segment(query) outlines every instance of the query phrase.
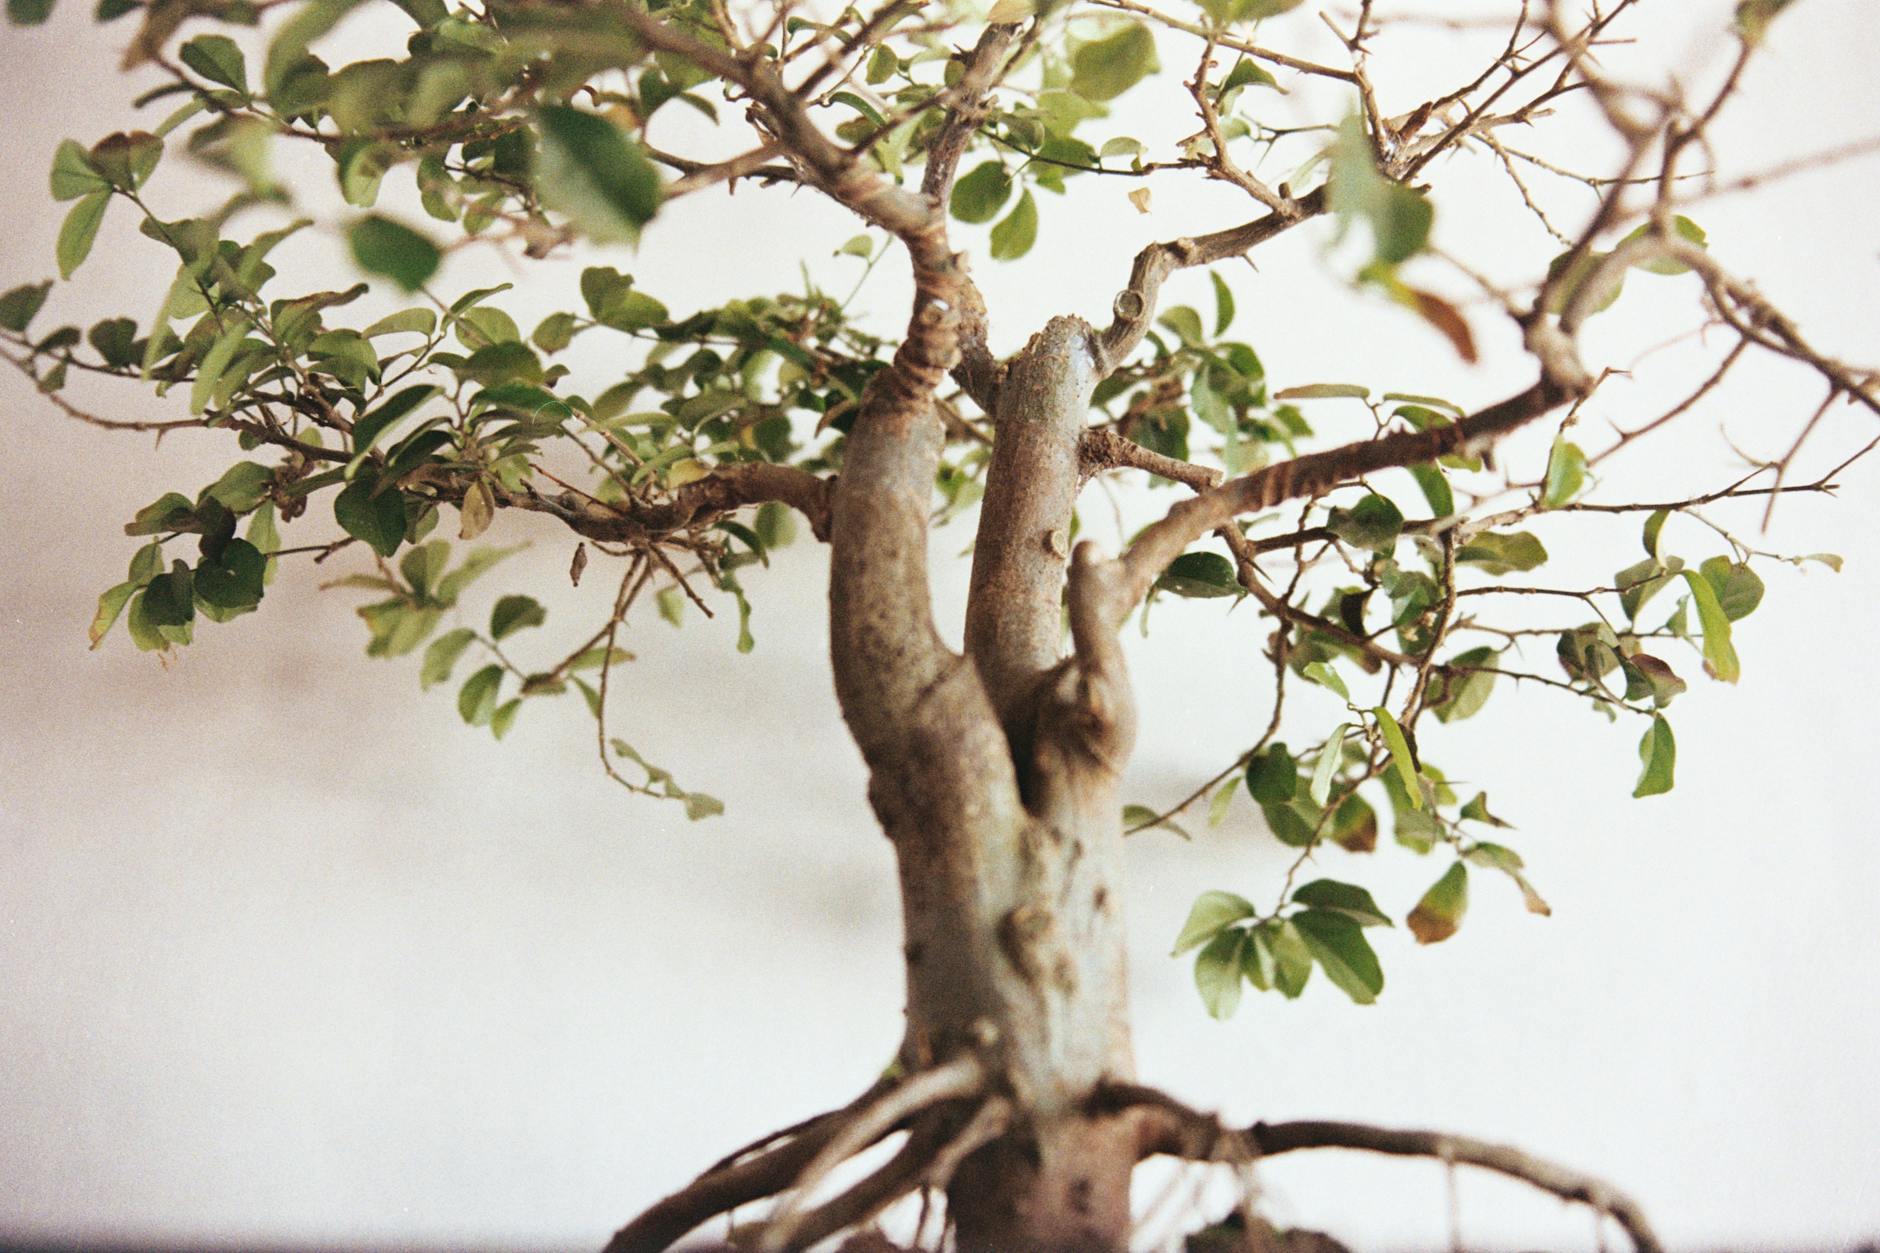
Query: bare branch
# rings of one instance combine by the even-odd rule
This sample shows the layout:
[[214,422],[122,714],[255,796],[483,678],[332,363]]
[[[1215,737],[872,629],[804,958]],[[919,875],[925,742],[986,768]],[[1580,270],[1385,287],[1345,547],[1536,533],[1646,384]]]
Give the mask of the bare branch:
[[1323,187],[1291,202],[1291,212],[1276,211],[1242,225],[1206,235],[1150,245],[1136,257],[1128,286],[1114,299],[1112,324],[1100,334],[1099,369],[1104,377],[1113,372],[1134,351],[1153,320],[1159,289],[1169,275],[1180,269],[1209,264],[1241,255],[1301,222],[1324,212],[1330,203],[1327,190]]

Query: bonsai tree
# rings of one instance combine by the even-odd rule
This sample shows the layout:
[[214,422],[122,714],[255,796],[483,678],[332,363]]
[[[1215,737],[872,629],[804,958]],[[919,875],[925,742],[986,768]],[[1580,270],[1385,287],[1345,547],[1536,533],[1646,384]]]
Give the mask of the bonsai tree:
[[[1428,1156],[1492,1169],[1612,1214],[1641,1249],[1657,1245],[1640,1209],[1596,1177],[1470,1138],[1321,1121],[1233,1127],[1137,1080],[1131,1056],[1120,901],[1123,839],[1251,804],[1295,860],[1259,902],[1229,890],[1203,894],[1178,937],[1207,1013],[1231,1016],[1248,988],[1295,998],[1315,975],[1365,1005],[1385,987],[1367,929],[1394,924],[1364,885],[1320,874],[1317,852],[1375,853],[1382,836],[1434,865],[1405,926],[1424,945],[1453,936],[1481,877],[1549,912],[1483,793],[1454,786],[1439,730],[1524,682],[1605,713],[1639,753],[1638,797],[1673,788],[1672,704],[1689,682],[1738,679],[1731,624],[1759,607],[1770,562],[1840,562],[1764,552],[1700,512],[1714,502],[1827,492],[1868,442],[1799,472],[1832,407],[1877,408],[1871,372],[1833,357],[1706,244],[1702,202],[1849,152],[1804,153],[1783,169],[1717,177],[1710,139],[1786,0],[1737,4],[1728,60],[1701,93],[1604,68],[1636,0],[1511,2],[1495,19],[1390,17],[1368,0],[1319,20],[1295,0],[1000,0],[989,9],[905,0],[833,11],[782,4],[398,0],[399,36],[344,61],[354,0],[100,0],[161,120],[57,149],[49,189],[67,208],[55,261],[71,280],[108,214],[133,215],[164,268],[119,318],[48,329],[49,280],[0,295],[0,352],[69,418],[133,432],[222,431],[233,462],[214,482],[134,508],[128,577],[104,591],[89,633],[163,655],[261,607],[279,565],[347,562],[373,657],[415,656],[424,687],[451,685],[464,722],[502,737],[528,702],[558,703],[595,721],[603,769],[626,789],[708,819],[720,804],[641,755],[610,720],[608,695],[630,612],[750,614],[756,567],[792,541],[827,549],[831,675],[901,873],[907,1029],[894,1063],[851,1103],[742,1148],[619,1230],[610,1250],[661,1250],[739,1206],[775,1200],[751,1236],[762,1249],[800,1248],[867,1223],[906,1196],[939,1197],[962,1250],[1125,1248],[1132,1172],[1155,1155],[1234,1165],[1316,1147]],[[446,252],[481,244],[535,259],[590,241],[628,258],[703,196],[817,195],[859,230],[834,262],[911,279],[906,316],[875,326],[821,279],[707,308],[600,263],[525,337],[494,289],[450,290],[438,277]],[[1436,351],[1473,364],[1485,342],[1523,353],[1529,382],[1507,395],[1434,397],[1328,380],[1272,388],[1256,347],[1232,336],[1256,251],[1289,235],[1316,236],[1354,302],[1386,303]],[[1124,639],[1162,597],[1239,602],[1272,674],[1270,722],[1175,804],[1149,808],[1118,791],[1137,717]],[[1012,352],[973,270],[1023,263],[1042,229],[1077,230],[1076,199],[1119,183],[1145,212],[1208,181],[1246,202],[1215,226],[1117,258],[1114,306],[1095,322],[1066,309]],[[1637,501],[1600,492],[1601,468],[1692,413],[1761,355],[1810,371],[1781,449],[1728,478]],[[515,510],[554,519],[577,540],[569,577],[611,580],[611,612],[540,664],[518,660],[546,612],[519,590],[468,625],[458,606],[512,549],[476,543]],[[1673,404],[1644,414],[1604,399],[1617,362],[1592,355],[1584,331],[1626,288],[1678,275],[1711,360]],[[1518,264],[1432,245],[1447,172],[1499,168],[1534,244]],[[1413,100],[1374,85],[1395,27],[1433,19],[1485,49],[1468,76]],[[1616,513],[1639,524],[1609,580],[1547,582],[1543,535]],[[945,644],[930,602],[931,531],[973,520],[963,650]],[[360,281],[304,290],[268,259],[300,230],[344,231]],[[227,198],[166,221],[144,199],[149,181],[190,160],[229,175]],[[74,370],[171,396],[182,417],[123,417],[66,398]],[[1091,484],[1126,479],[1144,523],[1116,545],[1082,534]],[[297,185],[275,171],[312,162],[333,176],[352,212],[318,225],[296,216]],[[1549,131],[1592,119],[1610,142],[1595,166],[1549,156]],[[1186,133],[1156,141],[1137,101],[1181,99]],[[1171,276],[1211,270],[1209,309],[1164,300]],[[1276,1237],[1249,1212],[1212,1236],[1264,1248]],[[607,343],[603,373],[558,362],[577,340]],[[1497,453],[1526,430],[1552,436],[1536,465]],[[14,23],[45,21],[52,0],[9,0]],[[384,188],[399,167],[416,177],[409,204]]]

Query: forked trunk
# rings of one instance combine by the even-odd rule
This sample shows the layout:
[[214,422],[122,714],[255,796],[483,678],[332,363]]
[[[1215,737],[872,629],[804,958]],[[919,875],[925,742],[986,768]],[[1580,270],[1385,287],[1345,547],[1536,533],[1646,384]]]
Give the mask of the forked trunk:
[[[905,918],[908,1001],[904,1066],[923,1069],[970,1049],[985,1059],[1011,1114],[1005,1133],[961,1162],[947,1191],[962,1250],[1117,1250],[1126,1246],[1136,1141],[1128,1120],[1088,1113],[1089,1097],[1105,1081],[1131,1078],[1120,880],[1122,835],[1115,780],[1131,736],[1131,707],[1122,677],[1061,656],[1069,527],[1079,481],[1077,451],[1096,374],[1088,327],[1060,318],[1011,361],[1001,384],[966,627],[967,657],[909,646],[929,634],[923,569],[926,468],[898,481],[897,501],[837,497],[833,602],[838,690],[872,771],[871,800],[897,852]],[[844,649],[896,649],[894,675],[919,675],[913,690],[862,673]],[[844,474],[877,477],[872,440],[851,448]],[[896,574],[917,603],[881,604],[871,594]],[[875,551],[866,565],[840,556],[850,537]]]

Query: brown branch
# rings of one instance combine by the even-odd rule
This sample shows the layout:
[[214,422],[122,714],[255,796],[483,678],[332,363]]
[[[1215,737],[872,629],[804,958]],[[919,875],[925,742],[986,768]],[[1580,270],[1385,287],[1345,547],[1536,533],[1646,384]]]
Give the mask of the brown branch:
[[567,492],[551,499],[526,486],[521,492],[499,491],[499,499],[506,505],[554,515],[583,537],[608,542],[638,542],[706,524],[716,516],[749,505],[771,502],[783,503],[803,513],[817,539],[826,541],[830,538],[831,500],[836,482],[791,466],[759,462],[728,465],[679,488],[669,501],[655,502],[632,500],[605,502]]
[[1267,509],[1289,499],[1319,495],[1368,473],[1434,460],[1445,455],[1473,455],[1573,397],[1574,391],[1546,372],[1538,382],[1514,396],[1449,425],[1420,431],[1399,431],[1374,439],[1289,459],[1232,480],[1178,504],[1139,535],[1120,559],[1127,571],[1114,621],[1118,622],[1142,599],[1162,570],[1192,542],[1241,514]]
[[1152,321],[1160,288],[1169,275],[1181,269],[1210,264],[1240,255],[1300,223],[1324,212],[1329,204],[1329,192],[1323,187],[1292,201],[1290,212],[1276,211],[1236,227],[1196,237],[1185,237],[1148,246],[1135,258],[1128,286],[1114,299],[1112,324],[1100,334],[1099,369],[1107,377],[1135,350]]
[[[1007,70],[1007,54],[1019,28],[1014,23],[989,26],[966,58],[964,71],[954,90],[955,100],[928,151],[922,182],[922,192],[941,213],[948,202],[959,163],[986,115],[987,94]],[[969,286],[970,298],[963,308],[957,344],[962,358],[952,373],[955,380],[986,413],[993,412],[1000,370],[988,347],[986,311],[976,289]]]

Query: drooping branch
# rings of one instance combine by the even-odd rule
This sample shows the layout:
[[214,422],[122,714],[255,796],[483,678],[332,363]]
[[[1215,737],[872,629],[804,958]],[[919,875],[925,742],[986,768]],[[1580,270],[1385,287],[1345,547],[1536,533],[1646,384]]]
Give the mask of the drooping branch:
[[1588,1204],[1618,1221],[1640,1253],[1659,1253],[1661,1246],[1638,1202],[1601,1179],[1533,1155],[1512,1146],[1439,1131],[1383,1128],[1360,1123],[1325,1121],[1261,1122],[1240,1130],[1226,1126],[1217,1117],[1197,1111],[1155,1088],[1120,1083],[1103,1089],[1093,1104],[1108,1112],[1132,1111],[1137,1115],[1141,1156],[1167,1155],[1194,1161],[1246,1163],[1252,1160],[1310,1149],[1344,1149],[1398,1156],[1423,1157],[1490,1170],[1524,1182],[1566,1200]]

